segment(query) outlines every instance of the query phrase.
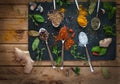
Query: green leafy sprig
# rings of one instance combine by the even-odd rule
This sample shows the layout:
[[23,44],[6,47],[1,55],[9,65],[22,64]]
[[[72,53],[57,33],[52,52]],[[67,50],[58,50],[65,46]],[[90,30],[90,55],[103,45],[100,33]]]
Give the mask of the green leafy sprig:
[[116,12],[116,7],[112,6],[110,3],[106,2],[104,2],[103,5],[104,9],[106,10],[108,14],[108,18],[111,20],[114,16]]
[[60,65],[62,58],[61,60],[61,56],[58,55],[61,53],[61,50],[59,50],[57,45],[55,45],[54,47],[53,45],[52,53],[56,55],[57,56],[56,60],[55,60],[57,65]]
[[83,54],[83,56],[79,54],[81,53],[77,52],[77,45],[76,44],[71,48],[70,52],[71,54],[75,59],[79,59],[86,60],[85,56]]
[[77,75],[81,74],[80,73],[80,68],[78,67],[74,67],[76,68],[72,68],[72,71]]
[[43,54],[43,53],[45,49],[46,48],[39,49],[38,47],[37,49],[37,54],[36,58],[37,62],[39,59],[41,62]]
[[115,32],[114,34],[113,29],[114,24],[113,26],[108,25],[104,25],[103,27],[104,33],[105,31],[105,36],[108,37],[115,36]]
[[55,0],[57,4],[61,7],[63,7],[69,5],[70,5],[70,4],[69,0]]

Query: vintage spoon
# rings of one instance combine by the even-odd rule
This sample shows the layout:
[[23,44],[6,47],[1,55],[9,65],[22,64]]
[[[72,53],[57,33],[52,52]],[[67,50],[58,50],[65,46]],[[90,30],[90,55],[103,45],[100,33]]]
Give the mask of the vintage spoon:
[[91,25],[93,29],[94,30],[98,30],[100,28],[100,24],[101,24],[99,17],[98,19],[98,15],[100,4],[100,0],[98,0],[97,8],[97,12],[96,17],[94,17],[91,21]]
[[86,33],[82,32],[80,32],[78,37],[79,39],[79,43],[85,47],[87,57],[88,61],[88,63],[90,67],[91,72],[94,72],[94,70],[92,66],[91,61],[88,50],[86,44],[87,46],[88,41],[88,37],[87,37]]
[[40,34],[40,39],[45,41],[47,49],[48,49],[48,51],[51,62],[53,68],[56,68],[54,64],[54,62],[50,49],[48,45],[48,40],[49,34],[45,28],[40,28],[39,32]]

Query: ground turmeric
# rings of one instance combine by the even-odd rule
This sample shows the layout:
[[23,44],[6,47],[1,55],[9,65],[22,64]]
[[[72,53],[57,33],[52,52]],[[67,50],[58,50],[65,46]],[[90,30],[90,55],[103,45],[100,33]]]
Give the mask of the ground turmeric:
[[87,12],[82,6],[81,4],[80,8],[79,13],[77,20],[78,24],[82,27],[86,27],[88,22],[87,23],[87,18],[86,17],[88,13]]

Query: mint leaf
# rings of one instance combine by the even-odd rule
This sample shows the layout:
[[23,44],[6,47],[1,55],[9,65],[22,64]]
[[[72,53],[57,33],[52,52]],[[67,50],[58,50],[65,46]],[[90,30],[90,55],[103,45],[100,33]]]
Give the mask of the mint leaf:
[[37,22],[44,22],[44,18],[40,15],[39,14],[35,14],[34,17]]
[[38,38],[37,38],[33,41],[32,46],[32,50],[34,51],[38,48],[39,42],[40,42]]

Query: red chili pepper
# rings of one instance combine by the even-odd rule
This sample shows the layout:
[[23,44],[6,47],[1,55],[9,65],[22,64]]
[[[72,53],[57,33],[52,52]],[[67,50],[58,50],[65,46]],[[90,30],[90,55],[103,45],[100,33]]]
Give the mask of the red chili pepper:
[[91,53],[95,56],[99,56],[99,53],[95,52],[93,52]]
[[74,32],[71,36],[71,38],[74,38],[75,34]]
[[72,33],[74,32],[73,29],[69,29],[69,32]]

